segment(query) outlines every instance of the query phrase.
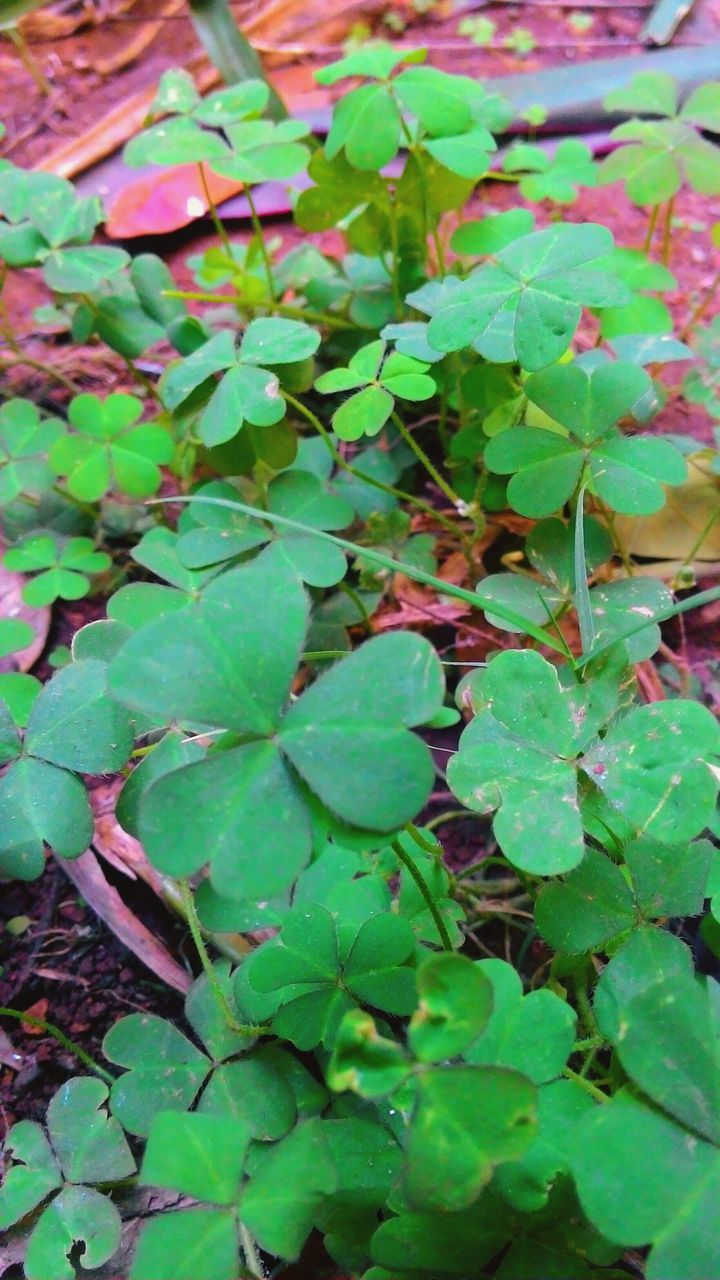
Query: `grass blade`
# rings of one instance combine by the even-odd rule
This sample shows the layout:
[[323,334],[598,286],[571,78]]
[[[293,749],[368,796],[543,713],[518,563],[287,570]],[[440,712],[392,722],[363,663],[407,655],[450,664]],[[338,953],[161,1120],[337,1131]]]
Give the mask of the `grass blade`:
[[329,533],[311,528],[299,522],[234,500],[191,495],[187,496],[173,496],[149,500],[147,505],[170,503],[202,503],[227,508],[281,527],[289,528],[307,535],[315,536],[392,572],[399,572],[416,581],[433,587],[444,595],[461,600],[478,609],[491,609],[493,613],[524,632],[540,643],[564,654],[565,650],[557,639],[522,616],[477,592],[470,591],[447,582],[431,574],[371,548],[362,546]]

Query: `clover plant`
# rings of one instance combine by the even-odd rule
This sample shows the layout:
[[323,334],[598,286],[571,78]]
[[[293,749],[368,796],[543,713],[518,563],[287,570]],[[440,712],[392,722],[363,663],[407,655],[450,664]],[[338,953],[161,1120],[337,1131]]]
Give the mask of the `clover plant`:
[[[118,1011],[96,1060],[65,1038],[89,1072],[61,1084],[42,1124],[20,1119],[7,1134],[0,1220],[29,1280],[67,1280],[102,1267],[133,1280],[266,1280],[293,1263],[311,1275],[320,1237],[329,1271],[359,1280],[611,1280],[712,1280],[720,1275],[718,986],[720,733],[710,690],[688,666],[679,615],[718,600],[717,586],[677,599],[672,588],[704,574],[719,512],[717,447],[664,431],[663,405],[680,397],[717,417],[717,325],[704,292],[677,329],[663,296],[679,287],[668,266],[677,190],[718,191],[719,84],[700,85],[682,103],[669,77],[644,71],[605,105],[633,117],[613,131],[619,148],[597,165],[583,142],[566,138],[550,156],[533,141],[542,103],[520,115],[530,129],[503,154],[502,174],[534,207],[493,212],[483,183],[514,108],[473,80],[427,66],[425,50],[370,43],[318,73],[321,85],[340,86],[324,143],[301,120],[269,118],[269,86],[250,78],[202,97],[186,70],[165,72],[144,129],[125,148],[129,165],[198,165],[219,241],[188,262],[196,288],[181,289],[162,257],[92,243],[103,207],[54,175],[0,166],[0,257],[4,273],[39,268],[51,299],[38,318],[71,343],[105,343],[122,371],[102,396],[49,365],[42,407],[9,391],[0,409],[0,497],[4,569],[22,574],[27,606],[105,596],[105,616],[79,627],[50,680],[10,668],[0,673],[0,876],[35,881],[50,857],[78,858],[95,836],[88,787],[118,777],[117,823],[136,840],[190,932],[188,992],[180,1015]],[[644,247],[616,241],[605,225],[562,218],[582,187],[618,180],[649,213]],[[253,188],[266,180],[289,182],[299,232],[336,234],[289,247],[258,219]],[[212,202],[208,171],[245,185],[253,237],[234,240]],[[694,528],[687,559],[662,566],[653,531],[677,520]],[[0,620],[0,660],[18,667],[35,631],[16,614]],[[692,478],[700,471],[710,514],[695,531]],[[469,18],[462,30],[486,42],[492,23]],[[23,361],[22,343],[8,330],[7,366]],[[520,28],[505,43],[521,55],[531,44]]]

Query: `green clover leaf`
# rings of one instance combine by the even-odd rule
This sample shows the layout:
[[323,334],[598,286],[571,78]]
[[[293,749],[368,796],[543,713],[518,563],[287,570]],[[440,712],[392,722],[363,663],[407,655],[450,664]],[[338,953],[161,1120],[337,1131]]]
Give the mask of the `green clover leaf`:
[[672,844],[691,839],[711,822],[718,790],[716,759],[720,750],[720,729],[711,713],[702,704],[679,700],[636,708],[610,728],[605,738],[594,747],[583,760],[582,767],[614,811],[637,832]]
[[407,1015],[416,1003],[414,970],[408,965],[415,952],[415,938],[407,921],[388,912],[373,915],[361,924],[354,937],[344,937],[341,944],[332,914],[324,907],[300,903],[286,915],[279,937],[255,951],[246,964],[243,978],[255,992],[269,997],[262,1007],[271,1008],[271,1025],[275,1033],[307,1051],[320,1043],[332,1048],[342,1016],[356,1004],[366,1003],[390,1013]]
[[467,1052],[472,1044],[482,1035],[493,1013],[493,987],[484,972],[465,957],[444,952],[426,958],[418,968],[417,979],[419,1003],[409,1023],[408,1042],[412,1054],[421,1062],[439,1062]]
[[512,966],[497,958],[477,962],[475,967],[490,985],[492,992],[492,1011],[483,1032],[463,1053],[465,1060],[474,1065],[491,1065],[508,1068],[521,1073],[538,1085],[545,1085],[561,1074],[572,1051],[576,1032],[576,1015],[568,1003],[548,989],[536,990],[524,995],[520,978]]
[[0,172],[0,211],[8,221],[0,222],[0,256],[11,266],[41,265],[46,285],[60,293],[82,293],[91,291],[130,262],[129,254],[116,247],[90,245],[96,225],[103,219],[102,207],[98,197],[79,198],[70,182],[55,175],[38,172],[28,172],[9,166]]
[[203,99],[199,98],[193,81],[186,73],[170,71],[162,79],[150,113],[170,114],[171,118],[154,125],[132,139],[124,149],[125,162],[132,166],[207,163],[213,172],[250,184],[292,177],[306,167],[310,152],[299,140],[307,136],[310,128],[299,120],[272,121],[259,119],[269,100],[269,88],[263,81],[251,79],[216,92]]
[[592,950],[633,926],[637,918],[632,890],[620,868],[604,854],[592,848],[588,848],[579,866],[567,876],[564,882],[554,881],[543,886],[536,902],[536,922],[540,934],[555,950],[569,954],[577,954]]
[[[581,1204],[590,1221],[608,1237],[627,1247],[652,1246],[646,1271],[649,1280],[673,1276],[683,1280],[703,1280],[720,1266],[720,1241],[712,1211],[720,1178],[720,1153],[717,1146],[700,1139],[661,1111],[651,1107],[629,1087],[618,1092],[609,1106],[594,1108],[578,1125],[571,1164]],[[617,1195],[618,1179],[627,1190],[623,1196]]]
[[[276,547],[294,570],[309,586],[326,587],[334,585],[344,577],[347,569],[346,557],[340,549],[313,537],[281,529],[266,529],[258,522],[225,507],[198,504],[195,515],[196,525],[183,533],[178,549],[183,562],[194,568],[223,563],[267,543]],[[294,468],[281,473],[270,482],[267,489],[267,504],[269,512],[295,519],[312,529],[333,530],[343,529],[353,522],[355,513],[348,499],[334,493],[313,474]],[[198,491],[198,496],[206,495],[238,500],[238,491],[228,484],[212,482]]]
[[497,810],[493,831],[508,860],[523,869],[543,876],[570,870],[582,860],[584,847],[575,762],[580,751],[591,742],[598,728],[613,711],[617,692],[600,690],[595,708],[581,689],[562,689],[555,669],[534,651],[509,651],[499,655],[479,680],[473,680],[473,703],[481,708],[463,733],[457,754],[450,759],[447,776],[451,790],[466,806],[484,814]]
[[[719,786],[713,766],[720,746],[720,732],[711,714],[701,705],[680,700],[634,709],[613,724],[599,742],[595,735],[614,714],[619,696],[617,685],[600,674],[586,688],[562,689],[555,669],[534,652],[504,652],[472,684],[472,699],[481,709],[462,735],[459,751],[450,761],[447,777],[452,790],[469,807],[485,813],[499,808],[493,831],[510,862],[541,876],[571,871],[584,857],[579,785],[585,794],[590,780],[608,805],[607,822],[620,819],[636,832],[668,843],[692,839],[710,822]],[[549,815],[548,795],[554,796]]]
[[[280,381],[272,366],[289,364],[308,359],[316,351],[320,341],[320,333],[301,322],[279,318],[261,318],[250,323],[237,350],[233,332],[224,329],[185,359],[167,370],[161,381],[160,394],[168,409],[176,409],[193,393],[205,384],[206,400],[197,426],[204,444],[212,447],[226,442],[236,436],[246,422],[259,427],[275,426],[285,415],[286,403],[280,392]],[[212,376],[217,373],[225,374],[217,383]]]
[[612,247],[612,237],[607,229],[596,224],[574,226],[561,223],[520,237],[494,255],[494,264],[484,266],[449,291],[430,321],[428,337],[431,346],[442,352],[472,347],[489,360],[499,362],[516,361],[532,372],[556,361],[567,350],[581,317],[582,306],[601,307],[623,305],[628,299],[627,288],[596,264]]
[[49,534],[38,534],[24,539],[5,553],[3,563],[11,570],[36,575],[23,587],[22,596],[26,603],[36,608],[48,605],[58,598],[72,600],[82,598],[91,590],[90,575],[105,572],[112,563],[108,553],[97,551],[91,538],[79,537],[62,542]]
[[[619,359],[637,363],[642,362],[619,349],[615,340],[627,339],[630,335],[651,334],[672,342],[673,319],[668,307],[658,295],[678,288],[675,276],[661,263],[654,262],[641,250],[617,247],[605,259],[609,270],[630,289],[631,299],[625,306],[605,308],[600,314],[600,330],[603,338],[612,342]],[[666,354],[661,348],[659,354]]]
[[92,836],[93,822],[85,789],[75,772],[101,772],[117,770],[129,757],[133,739],[132,727],[125,711],[107,696],[105,663],[89,659],[71,664],[57,673],[39,692],[30,711],[23,748],[17,739],[13,742],[9,724],[4,727],[1,750],[5,762],[17,758],[0,780],[1,854],[4,873],[31,880],[41,873],[44,864],[43,847],[46,843],[60,855],[73,858],[86,850]]
[[[130,1133],[146,1136],[156,1115],[164,1111],[185,1111],[192,1105],[204,1082],[211,1076],[209,1088],[215,1090],[202,1102],[208,1113],[215,1115],[223,1102],[232,1115],[245,1121],[250,1136],[262,1138],[269,1128],[274,1137],[288,1131],[295,1119],[295,1109],[270,1069],[258,1072],[256,1081],[245,1068],[246,1063],[227,1063],[252,1043],[252,1038],[228,1028],[205,974],[193,984],[186,998],[185,1015],[192,1029],[207,1050],[207,1054],[171,1023],[150,1014],[132,1014],[117,1021],[104,1037],[103,1052],[110,1061],[127,1069],[113,1084],[110,1095],[112,1112]],[[216,964],[216,978],[226,999],[234,1006],[228,962]],[[264,1108],[258,1100],[266,1086],[269,1098]],[[275,1120],[268,1119],[274,1109]]]
[[426,50],[410,50],[398,55],[391,47],[376,49],[367,58],[355,53],[318,73],[317,79],[325,85],[356,74],[372,81],[348,92],[336,104],[324,154],[331,161],[342,152],[351,166],[362,171],[378,171],[395,158],[400,145],[406,116],[414,122],[423,149],[446,169],[465,178],[476,179],[487,171],[490,153],[497,148],[490,129],[501,131],[509,121],[508,105],[496,95],[488,95],[473,79],[422,66],[400,66],[424,61]]
[[36,496],[50,488],[53,482],[53,473],[47,462],[47,456],[51,448],[64,432],[63,424],[56,418],[42,419],[36,406],[28,400],[10,399],[0,407],[0,504],[7,504],[23,493]]
[[[478,1198],[498,1165],[521,1158],[532,1142],[536,1129],[537,1090],[530,1080],[516,1071],[494,1066],[456,1066],[430,1068],[417,1078],[417,1105],[411,1121],[408,1140],[405,1190],[411,1206],[419,1209],[456,1212],[469,1208]],[[447,1142],[448,1131],[457,1137],[455,1141]]]
[[106,1085],[98,1079],[81,1077],[70,1079],[52,1098],[47,1113],[48,1138],[39,1124],[22,1120],[9,1131],[5,1148],[12,1161],[0,1193],[0,1226],[4,1230],[44,1203],[54,1191],[60,1192],[45,1205],[29,1235],[24,1264],[25,1275],[31,1280],[73,1280],[76,1273],[69,1256],[75,1243],[84,1242],[83,1264],[98,1267],[114,1254],[120,1242],[121,1222],[119,1212],[109,1199],[87,1184],[104,1184],[124,1179],[135,1173],[135,1162],[119,1124],[102,1109],[109,1092]]
[[[430,789],[432,772],[427,748],[407,729],[430,718],[442,700],[442,671],[427,643],[412,635],[379,637],[327,672],[283,713],[307,629],[308,603],[295,575],[276,560],[270,573],[261,561],[229,571],[205,586],[200,599],[136,632],[111,662],[112,690],[124,703],[169,722],[175,718],[221,727],[249,739],[156,780],[142,800],[140,826],[144,843],[155,864],[185,876],[210,859],[212,880],[225,896],[241,900],[271,898],[291,884],[310,856],[310,823],[303,783],[345,823],[392,832],[421,808]],[[209,834],[203,815],[211,793],[217,817]],[[402,784],[390,794],[384,784],[388,769],[396,770]],[[358,790],[358,769],[364,781]]]
[[338,368],[321,375],[315,382],[315,389],[325,394],[351,390],[355,392],[332,416],[332,427],[341,440],[354,441],[365,435],[373,437],[378,434],[386,424],[394,411],[395,397],[415,402],[430,399],[437,391],[434,379],[427,374],[428,364],[396,352],[386,355],[386,343],[381,339],[363,347],[351,357],[347,367]]
[[230,146],[230,153],[211,162],[210,167],[214,172],[247,184],[289,179],[305,169],[310,156],[310,149],[301,142],[309,134],[309,126],[300,120],[285,120],[278,123],[263,119],[225,125],[225,130]]
[[87,392],[72,399],[69,408],[69,419],[76,433],[64,436],[51,448],[50,463],[56,474],[66,476],[69,493],[84,501],[96,501],[113,488],[132,497],[144,497],[157,491],[163,478],[158,464],[168,463],[174,455],[174,443],[164,426],[150,423],[136,425],[143,408],[142,402],[134,396],[113,392],[104,401]]
[[[715,1229],[698,1236],[697,1228],[720,1178],[720,1130],[717,1119],[720,1108],[720,1062],[717,1049],[717,1012],[712,989],[715,984],[695,977],[690,953],[679,939],[651,927],[638,930],[610,962],[598,985],[594,1006],[603,1035],[608,1037],[633,1085],[618,1092],[609,1106],[595,1109],[580,1122],[571,1161],[582,1205],[593,1223],[614,1240],[636,1246],[652,1244],[647,1274],[653,1278],[668,1275],[702,1277],[715,1270],[720,1253],[720,1237]],[[623,1161],[631,1192],[621,1197],[607,1193]],[[674,1178],[658,1176],[671,1167]]]
[[[624,180],[628,197],[637,205],[654,205],[673,198],[685,180],[693,190],[710,196],[720,191],[720,148],[703,136],[703,132],[720,133],[720,86],[715,82],[703,85],[690,94],[678,111],[678,85],[671,77],[662,72],[641,72],[636,74],[627,90],[612,92],[605,100],[606,109],[630,111],[635,117],[616,127],[610,135],[613,140],[629,145],[617,147],[600,165],[600,178],[605,184]],[[662,117],[657,120],[641,120],[635,113]]]
[[597,185],[597,168],[589,148],[581,140],[572,138],[561,141],[550,156],[542,147],[527,143],[515,143],[503,160],[503,170],[508,173],[522,173],[519,183],[520,196],[535,202],[546,200],[565,205],[575,203],[581,187],[593,187]]
[[534,215],[527,209],[513,209],[502,213],[490,215],[477,221],[466,222],[454,231],[450,240],[450,247],[458,254],[476,256],[493,255],[520,237],[530,233],[534,230]]
[[675,446],[659,438],[626,438],[612,427],[639,402],[651,386],[649,376],[640,367],[619,361],[602,363],[589,370],[577,364],[556,365],[530,377],[524,387],[529,399],[567,429],[568,436],[536,427],[513,427],[490,439],[484,454],[488,467],[499,474],[513,476],[508,486],[508,500],[520,514],[537,517],[549,516],[570,498],[582,481],[586,470],[594,491],[610,507],[625,514],[650,514],[665,505],[664,485],[682,484],[687,474],[686,464]]

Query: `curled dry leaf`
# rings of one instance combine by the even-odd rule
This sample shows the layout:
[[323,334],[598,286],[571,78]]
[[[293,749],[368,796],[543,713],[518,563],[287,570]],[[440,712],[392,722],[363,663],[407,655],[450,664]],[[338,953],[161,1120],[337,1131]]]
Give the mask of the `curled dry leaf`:
[[172,957],[167,950],[126,905],[115,888],[108,883],[93,852],[89,850],[76,859],[57,858],[57,863],[96,913],[123,944],[127,946],[155,976],[184,994],[190,987],[191,977]]

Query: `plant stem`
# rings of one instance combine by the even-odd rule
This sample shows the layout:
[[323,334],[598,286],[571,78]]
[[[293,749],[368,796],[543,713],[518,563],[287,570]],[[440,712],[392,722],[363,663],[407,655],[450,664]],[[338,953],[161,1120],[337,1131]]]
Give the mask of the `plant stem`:
[[381,491],[389,494],[401,501],[408,502],[433,518],[456,537],[458,532],[454,524],[421,499],[385,483],[357,469],[345,460],[335,446],[328,431],[316,415],[291,394],[283,389],[282,393],[286,401],[306,418],[322,437],[336,465],[358,479]]
[[232,246],[226,229],[220,217],[208,185],[204,162],[200,161],[197,166],[205,198],[213,225],[218,236],[231,261],[233,261],[233,255]]
[[240,1024],[236,1018],[205,945],[191,887],[187,880],[180,880],[180,887],[184,912],[190,932],[213,995],[225,1021],[230,1030],[240,1034],[255,1035],[260,1031],[259,1027]]
[[642,248],[644,253],[648,254],[650,250],[651,245],[657,224],[661,205],[657,204],[652,208],[645,237]]
[[611,1100],[608,1095],[604,1093],[589,1081],[568,1067],[565,1067],[562,1074],[567,1078],[577,1083],[580,1087],[597,1101],[601,1103],[609,1103]]
[[245,194],[250,211],[252,227],[257,240],[265,271],[270,305],[274,305],[275,285],[272,269],[272,265],[265,240],[262,225],[248,184]]
[[115,1082],[115,1077],[94,1060],[84,1049],[66,1036],[56,1025],[45,1020],[12,1008],[2,1007],[0,1011],[0,1016],[7,1016],[43,1030],[50,1034],[65,1048],[76,1056],[87,1067],[107,1083],[111,1085]]
[[424,823],[425,829],[433,831],[445,823],[463,818],[475,817],[469,810],[462,809],[462,810],[457,809],[445,812]]
[[692,312],[678,335],[680,340],[684,341],[690,333],[699,319],[703,316],[708,308],[715,299],[720,281],[720,271],[719,269],[705,292],[705,295]]
[[668,267],[671,255],[671,243],[672,221],[675,203],[675,197],[673,196],[667,201],[664,220],[661,259],[664,266]]
[[44,96],[49,97],[52,93],[52,87],[30,50],[24,38],[18,28],[13,26],[6,28],[6,33],[13,44],[23,65],[33,79],[37,87]]
[[395,313],[395,318],[398,322],[402,319],[403,303],[400,286],[399,271],[399,243],[397,219],[397,206],[394,196],[389,193],[389,221],[391,241],[391,250],[392,256],[391,275],[392,289]]
[[162,297],[179,298],[191,301],[202,301],[220,303],[231,303],[242,307],[249,312],[268,309],[285,316],[340,329],[351,329],[361,331],[363,327],[348,319],[325,312],[273,301],[267,308],[248,304],[240,294],[223,295],[205,291],[175,290],[162,290]]
[[25,365],[41,372],[52,378],[65,387],[74,395],[80,394],[82,388],[68,377],[51,366],[23,354],[19,354],[10,358],[5,357],[0,363],[0,371],[18,365]]
[[451,940],[441,913],[422,874],[411,857],[403,848],[399,841],[393,841],[391,846],[394,851],[413,879],[421,894],[435,923],[444,950],[452,952],[453,948]]
[[457,508],[461,501],[449,484],[445,481],[427,455],[404,424],[397,413],[393,412],[392,421],[405,442],[411,449],[437,486],[453,505]]
[[409,822],[404,825],[404,829],[418,846],[425,852],[429,853],[435,860],[439,860],[442,856],[442,849],[438,842],[432,843],[426,840],[416,826]]
[[243,1223],[239,1223],[239,1236],[243,1254],[244,1254],[246,1266],[249,1273],[258,1280],[266,1280],[266,1273],[261,1261],[253,1238]]

